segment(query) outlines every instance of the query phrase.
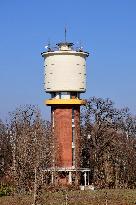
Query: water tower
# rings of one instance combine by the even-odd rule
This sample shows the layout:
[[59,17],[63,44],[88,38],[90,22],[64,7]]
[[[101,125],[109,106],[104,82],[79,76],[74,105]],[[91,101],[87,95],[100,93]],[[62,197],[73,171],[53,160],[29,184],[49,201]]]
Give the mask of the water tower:
[[[84,177],[84,184],[89,183],[88,177],[90,169],[85,168],[81,168],[80,163],[80,106],[85,104],[85,100],[80,98],[80,94],[86,92],[86,59],[89,55],[89,53],[82,50],[82,48],[78,48],[74,49],[74,44],[67,42],[60,42],[55,49],[48,47],[47,51],[43,52],[41,57],[44,57],[44,66],[45,70],[44,74],[45,84],[45,91],[51,95],[51,98],[45,101],[46,105],[51,106],[51,116],[54,148],[52,153],[53,157],[52,166],[48,169],[52,174],[52,183],[62,183],[64,184],[79,183],[79,178],[82,173]],[[54,179],[54,172],[58,172],[58,177]]]

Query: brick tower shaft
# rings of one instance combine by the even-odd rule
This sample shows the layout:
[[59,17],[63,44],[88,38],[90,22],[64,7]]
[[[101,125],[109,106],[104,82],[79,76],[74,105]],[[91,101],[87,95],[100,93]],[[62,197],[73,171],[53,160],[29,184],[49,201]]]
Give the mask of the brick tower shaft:
[[80,135],[80,106],[78,105],[75,106],[71,105],[64,105],[62,106],[58,105],[56,106],[52,106],[51,109],[52,121],[52,125],[54,137],[55,148],[57,152],[56,153],[56,157],[55,164],[57,167],[66,169],[67,168],[72,168],[79,167],[79,159],[80,141],[79,143]]

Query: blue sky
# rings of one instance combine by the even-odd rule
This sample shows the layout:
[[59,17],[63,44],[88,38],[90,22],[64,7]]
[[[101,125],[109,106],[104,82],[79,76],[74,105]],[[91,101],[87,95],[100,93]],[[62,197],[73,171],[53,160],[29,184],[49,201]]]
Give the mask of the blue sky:
[[35,104],[39,106],[42,112],[44,118],[49,119],[49,107],[44,106],[43,100],[49,97],[43,90],[43,60],[40,54],[50,38],[51,44],[56,43],[64,39],[64,27],[67,26],[67,37],[70,42],[81,42],[85,50],[90,51],[90,56],[87,60],[87,92],[82,97],[87,98],[93,96],[106,98],[109,97],[114,101],[117,107],[121,107],[128,106],[133,113],[136,114],[136,26],[136,0],[47,0],[0,0],[0,106],[0,118],[4,119],[8,116],[8,112],[13,110],[20,105],[29,104]]

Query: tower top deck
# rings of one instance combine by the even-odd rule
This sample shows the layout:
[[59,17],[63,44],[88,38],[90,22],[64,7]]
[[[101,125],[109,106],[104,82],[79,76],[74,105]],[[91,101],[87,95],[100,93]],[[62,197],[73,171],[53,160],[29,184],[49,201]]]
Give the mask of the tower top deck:
[[54,54],[52,53],[56,54],[63,53],[63,52],[66,53],[81,54],[82,56],[82,54],[88,57],[89,56],[89,52],[85,51],[84,51],[82,46],[75,46],[74,43],[70,42],[60,42],[55,45],[57,46],[50,46],[50,44],[47,46],[46,47],[47,50],[41,53],[42,56],[47,56],[45,55]]

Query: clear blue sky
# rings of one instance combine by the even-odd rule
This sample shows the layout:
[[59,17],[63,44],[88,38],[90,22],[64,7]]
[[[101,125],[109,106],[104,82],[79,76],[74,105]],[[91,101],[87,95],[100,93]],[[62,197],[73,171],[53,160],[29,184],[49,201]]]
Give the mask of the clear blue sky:
[[20,105],[29,104],[34,104],[38,105],[42,111],[44,118],[49,118],[49,107],[44,106],[43,101],[48,97],[43,90],[43,60],[40,54],[50,38],[52,44],[64,39],[64,28],[67,24],[68,36],[68,40],[74,42],[80,41],[86,50],[90,52],[90,56],[87,61],[87,92],[82,97],[87,98],[93,96],[106,98],[109,97],[115,102],[117,107],[121,107],[128,106],[133,113],[136,113],[136,0],[49,0],[0,0],[0,118],[4,118],[8,116],[8,112],[13,110]]

